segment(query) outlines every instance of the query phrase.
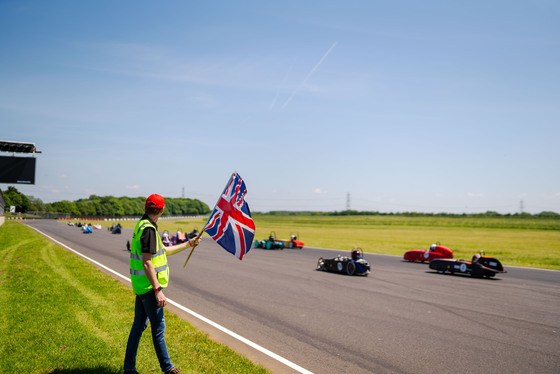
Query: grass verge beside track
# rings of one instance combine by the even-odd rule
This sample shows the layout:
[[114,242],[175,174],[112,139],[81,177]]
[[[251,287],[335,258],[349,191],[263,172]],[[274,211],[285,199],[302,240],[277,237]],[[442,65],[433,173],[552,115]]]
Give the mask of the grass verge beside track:
[[[3,373],[72,373],[105,374],[122,373],[126,343],[134,315],[134,296],[131,289],[97,269],[93,265],[56,245],[26,226],[13,222],[6,222],[0,228],[0,326],[0,368]],[[180,318],[166,310],[166,339],[173,363],[185,373],[269,373],[263,367],[256,365],[227,347],[212,341],[205,335]],[[139,372],[160,372],[148,327],[141,341],[138,356]]]

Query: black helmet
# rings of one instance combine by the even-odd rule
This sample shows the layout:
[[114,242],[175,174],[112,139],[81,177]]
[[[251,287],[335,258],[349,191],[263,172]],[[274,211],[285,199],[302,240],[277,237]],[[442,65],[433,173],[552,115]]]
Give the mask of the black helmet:
[[351,258],[354,260],[362,259],[363,258],[363,254],[362,254],[361,250],[357,249],[353,249],[351,253]]

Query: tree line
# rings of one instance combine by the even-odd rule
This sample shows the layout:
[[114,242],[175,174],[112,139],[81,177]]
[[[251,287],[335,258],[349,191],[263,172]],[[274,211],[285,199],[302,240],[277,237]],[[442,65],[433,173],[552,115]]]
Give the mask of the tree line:
[[266,213],[252,212],[255,215],[265,215],[288,216],[298,215],[301,216],[394,216],[417,217],[524,217],[547,218],[560,218],[560,214],[553,211],[544,211],[539,213],[533,214],[525,212],[521,213],[508,213],[502,214],[495,211],[488,211],[481,213],[447,213],[443,212],[439,213],[417,212],[390,212],[368,211],[346,210],[342,211],[325,212],[311,211],[271,211]]
[[[40,212],[69,214],[74,216],[105,217],[139,216],[143,214],[146,197],[120,197],[91,195],[89,198],[72,201],[64,200],[52,203],[43,203],[40,199],[22,194],[14,187],[10,186],[6,191],[2,191],[6,204],[6,211],[11,206],[15,206],[18,213]],[[298,215],[321,216],[350,216],[361,215],[365,216],[386,215],[393,215],[413,217],[467,217],[523,217],[546,218],[560,218],[560,214],[552,211],[545,211],[535,214],[525,213],[503,214],[493,211],[489,211],[481,213],[468,213],[457,214],[451,213],[389,212],[345,210],[330,212],[302,211],[272,211],[265,213],[251,212],[255,215]],[[209,207],[198,199],[180,198],[165,198],[166,208],[163,216],[192,215],[203,215],[211,213]]]
[[[7,190],[2,192],[6,205],[5,210],[9,210],[9,206],[16,206],[16,213],[32,213],[37,212],[69,214],[73,216],[102,217],[110,217],[141,216],[144,212],[144,205],[147,197],[125,197],[103,196],[92,195],[85,199],[79,199],[75,201],[64,200],[51,203],[44,203],[39,199],[32,196],[27,196],[21,193],[14,187],[10,186]],[[166,207],[163,216],[194,215],[203,215],[211,213],[209,207],[204,203],[197,199],[183,198],[173,198],[165,197]]]

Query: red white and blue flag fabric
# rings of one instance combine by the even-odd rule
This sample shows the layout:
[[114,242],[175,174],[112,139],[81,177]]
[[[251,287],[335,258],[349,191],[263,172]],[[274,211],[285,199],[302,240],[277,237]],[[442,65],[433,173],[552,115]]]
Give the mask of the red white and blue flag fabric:
[[255,225],[250,213],[249,207],[244,198],[247,192],[245,184],[241,177],[237,173],[233,173],[206,224],[204,231],[221,246],[242,261],[244,255],[250,251],[253,241],[255,229]]

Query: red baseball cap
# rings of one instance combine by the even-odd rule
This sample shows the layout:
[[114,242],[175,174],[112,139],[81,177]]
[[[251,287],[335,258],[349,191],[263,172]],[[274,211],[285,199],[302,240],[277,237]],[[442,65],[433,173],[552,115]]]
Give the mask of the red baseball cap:
[[151,194],[147,199],[144,207],[148,207],[157,209],[161,209],[165,207],[165,202],[163,197],[157,194]]

